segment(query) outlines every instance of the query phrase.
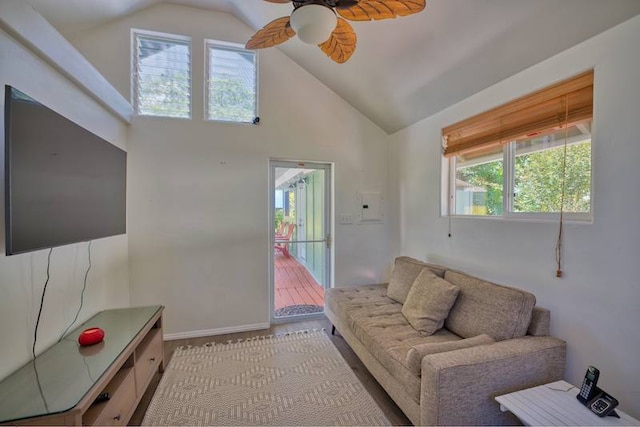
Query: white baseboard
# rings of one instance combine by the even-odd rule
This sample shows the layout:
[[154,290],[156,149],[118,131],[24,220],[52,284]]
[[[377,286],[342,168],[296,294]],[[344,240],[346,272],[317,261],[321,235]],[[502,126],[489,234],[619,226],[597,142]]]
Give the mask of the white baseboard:
[[271,326],[270,323],[261,323],[257,324],[253,324],[230,327],[219,328],[213,329],[184,332],[164,334],[164,340],[168,341],[180,339],[196,338],[234,333],[260,330],[267,329]]

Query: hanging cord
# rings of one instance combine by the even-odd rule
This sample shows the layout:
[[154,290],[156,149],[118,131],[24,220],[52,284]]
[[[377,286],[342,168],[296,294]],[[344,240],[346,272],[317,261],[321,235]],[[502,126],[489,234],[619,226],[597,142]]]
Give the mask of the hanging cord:
[[[454,195],[455,189],[453,188],[452,177],[456,172],[449,169],[448,172],[448,180],[447,178],[448,187],[447,192],[448,196],[447,209],[448,231],[448,237],[452,239],[452,217],[455,211],[455,207],[453,206],[454,198],[453,193]],[[444,155],[448,144],[448,135],[443,135],[441,143],[441,147],[442,155]],[[448,159],[449,168],[451,168],[452,163],[451,159]],[[455,180],[455,176],[453,179]]]
[[33,359],[35,360],[36,356],[35,350],[37,342],[37,338],[39,325],[43,308],[45,296],[46,291],[48,283],[50,279],[50,265],[51,255],[54,248],[50,248],[47,259],[46,280],[43,289],[41,297],[40,305],[34,330],[34,336],[32,350]]
[[[455,183],[456,177],[456,171],[448,170],[448,191],[449,197],[447,209],[448,211],[448,238],[453,238],[452,223],[452,217],[455,212],[455,208],[454,204],[455,200],[454,193],[455,195],[455,187],[452,179]],[[453,163],[451,159],[448,159],[449,168],[452,168]]]
[[564,205],[565,199],[566,177],[567,150],[568,140],[568,96],[565,96],[565,129],[564,150],[562,166],[561,204],[560,208],[559,227],[555,253],[557,266],[556,277],[561,278],[563,274],[562,269],[562,254],[563,232],[563,227]]
[[81,294],[80,305],[77,311],[73,320],[69,325],[64,331],[61,336],[58,342],[62,341],[66,334],[69,330],[76,322],[83,307],[84,297],[85,292],[87,285],[87,280],[89,272],[92,266],[91,257],[91,247],[92,241],[89,241],[87,248],[88,256],[88,267],[85,273],[84,278],[83,288]]

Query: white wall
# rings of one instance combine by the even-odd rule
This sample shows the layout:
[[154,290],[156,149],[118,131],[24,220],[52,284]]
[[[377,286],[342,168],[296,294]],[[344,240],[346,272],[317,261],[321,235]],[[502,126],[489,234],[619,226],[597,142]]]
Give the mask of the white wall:
[[[12,85],[77,123],[126,150],[126,127],[88,96],[5,33],[0,30],[0,84],[4,94],[4,85]],[[27,253],[8,257],[4,255],[4,225],[0,229],[1,252],[0,259],[0,339],[2,346],[0,361],[0,379],[30,360],[34,326],[45,281],[48,250]],[[87,252],[87,242],[54,248],[51,258],[50,277],[39,329],[37,353],[52,345],[71,322],[79,306],[85,271],[88,265]],[[81,322],[101,310],[112,307],[129,306],[128,255],[127,235],[95,240],[92,245],[92,268],[88,277],[84,307],[77,321]],[[0,121],[0,138],[4,139],[4,121]],[[4,159],[1,164],[0,181],[4,176]],[[0,110],[4,111],[4,95],[0,99]],[[0,187],[4,192],[4,182]]]
[[[639,260],[640,248],[640,107],[640,16],[621,25],[499,83],[392,136],[390,173],[394,197],[391,215],[398,220],[392,232],[398,238],[392,247],[395,254],[406,254],[456,267],[483,278],[528,289],[537,296],[538,304],[552,310],[552,334],[568,342],[568,361],[566,377],[571,383],[579,385],[588,364],[601,369],[600,386],[619,399],[622,409],[640,418],[640,264]],[[563,279],[555,278],[554,250],[558,223],[453,218],[452,222],[453,238],[447,238],[448,220],[440,216],[441,128],[595,66],[595,88],[593,136],[593,223],[574,223],[565,225]]]
[[[81,35],[71,42],[128,98],[130,91],[130,28],[137,28],[192,36],[193,99],[193,120],[135,117],[129,133],[129,244],[132,304],[166,304],[166,330],[168,334],[185,333],[200,334],[263,326],[269,321],[269,302],[268,158],[294,159],[335,162],[336,213],[356,214],[356,192],[361,191],[386,191],[388,135],[275,48],[259,52],[260,84],[260,126],[203,122],[203,102],[204,38],[243,43],[254,33],[230,14],[204,11],[176,5],[158,5]],[[387,243],[386,225],[336,225],[335,281],[338,286],[378,282],[386,277],[390,262]]]

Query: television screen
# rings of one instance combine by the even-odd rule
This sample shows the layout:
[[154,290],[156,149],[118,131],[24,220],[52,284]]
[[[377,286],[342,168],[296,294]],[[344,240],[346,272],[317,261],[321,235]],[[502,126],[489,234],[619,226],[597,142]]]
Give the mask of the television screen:
[[6,85],[5,92],[5,207],[6,251],[8,255],[58,246],[126,233],[126,152],[69,120],[14,88]]

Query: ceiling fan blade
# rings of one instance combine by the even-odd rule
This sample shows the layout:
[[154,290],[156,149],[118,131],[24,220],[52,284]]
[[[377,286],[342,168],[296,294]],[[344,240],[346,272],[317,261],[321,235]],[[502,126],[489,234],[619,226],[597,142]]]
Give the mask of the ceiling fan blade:
[[296,34],[290,25],[290,16],[275,19],[266,26],[253,35],[246,45],[246,49],[259,49],[271,47],[283,43],[291,38]]
[[417,13],[421,11],[425,8],[425,0],[360,0],[354,5],[352,1],[346,1],[343,8],[339,2],[336,9],[338,14],[346,19],[354,21],[361,21],[378,20],[394,18],[398,16],[405,16]]
[[339,18],[336,28],[332,33],[328,40],[321,44],[319,46],[324,53],[335,62],[339,63],[343,63],[347,61],[355,51],[356,47],[357,39],[355,32],[349,23],[343,19]]

